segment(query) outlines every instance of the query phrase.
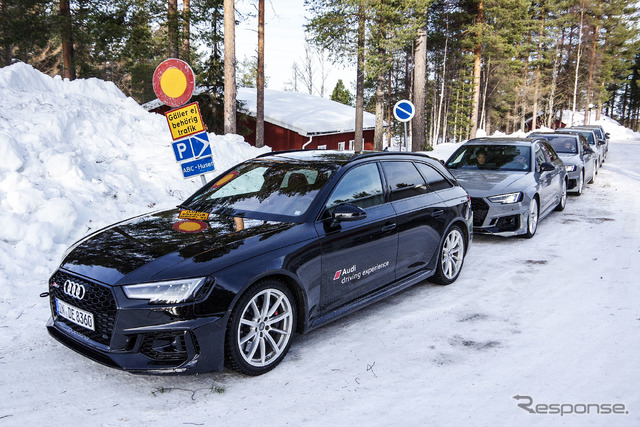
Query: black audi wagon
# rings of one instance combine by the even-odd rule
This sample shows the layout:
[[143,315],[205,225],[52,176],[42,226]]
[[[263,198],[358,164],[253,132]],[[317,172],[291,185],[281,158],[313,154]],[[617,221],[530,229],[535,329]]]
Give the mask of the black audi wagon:
[[304,333],[426,279],[445,285],[457,280],[472,236],[472,216],[469,195],[439,162],[424,155],[408,153],[358,153],[347,151],[308,150],[271,153],[238,164],[198,190],[177,208],[140,216],[109,226],[73,244],[50,279],[49,294],[52,315],[46,327],[52,336],[67,346],[100,363],[133,372],[172,373],[217,371],[226,366],[249,375],[259,375],[275,367],[286,355],[295,332]]

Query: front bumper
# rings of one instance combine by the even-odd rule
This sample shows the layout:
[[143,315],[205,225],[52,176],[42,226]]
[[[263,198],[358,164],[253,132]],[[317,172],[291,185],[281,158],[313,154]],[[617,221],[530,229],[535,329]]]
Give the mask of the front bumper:
[[525,234],[527,230],[528,204],[523,201],[516,203],[507,204],[493,203],[484,198],[476,198],[472,197],[472,206],[473,214],[474,232],[481,234],[490,234],[504,236],[511,236]]
[[582,172],[581,169],[577,168],[573,171],[567,171],[568,184],[567,191],[571,192],[575,191],[576,192],[578,191],[578,187],[577,184],[579,180],[580,176]]
[[[197,316],[192,306],[146,306],[129,306],[120,288],[107,286],[59,271],[50,280],[50,296],[52,315],[47,324],[49,334],[63,344],[86,357],[104,365],[136,373],[165,373],[169,374],[209,372],[222,370],[224,365],[224,342],[228,316]],[[59,315],[56,311],[56,298],[93,314],[95,320],[94,331],[78,325]],[[55,281],[69,278],[88,287],[87,296],[80,301],[63,293],[60,287],[52,286]]]

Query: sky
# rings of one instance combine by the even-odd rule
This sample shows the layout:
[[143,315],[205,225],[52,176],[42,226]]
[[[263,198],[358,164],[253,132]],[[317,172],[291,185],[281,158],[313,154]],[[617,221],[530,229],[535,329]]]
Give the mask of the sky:
[[[268,89],[284,90],[286,82],[291,82],[293,78],[292,67],[294,62],[302,63],[304,58],[305,40],[304,24],[306,23],[305,14],[304,0],[266,0],[265,5],[265,74],[268,80],[267,85]],[[255,17],[245,18],[236,28],[236,55],[238,63],[256,54],[257,42],[257,1],[253,0],[236,1],[237,15],[237,20],[251,12]],[[346,87],[353,92],[352,87],[355,83],[356,72],[353,67],[347,68],[335,63],[331,69],[325,85],[325,97],[328,97],[339,79],[342,79]]]

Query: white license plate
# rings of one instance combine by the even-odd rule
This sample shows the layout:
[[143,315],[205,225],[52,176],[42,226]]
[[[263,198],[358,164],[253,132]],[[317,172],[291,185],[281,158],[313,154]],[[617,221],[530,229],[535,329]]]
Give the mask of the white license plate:
[[59,315],[72,322],[76,324],[91,330],[95,331],[93,314],[89,312],[80,309],[56,298],[56,310]]

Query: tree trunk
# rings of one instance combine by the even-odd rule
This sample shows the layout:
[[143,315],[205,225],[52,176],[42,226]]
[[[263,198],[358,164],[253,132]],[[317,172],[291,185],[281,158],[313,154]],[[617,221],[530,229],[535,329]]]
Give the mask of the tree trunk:
[[264,147],[264,16],[265,12],[264,7],[264,0],[259,0],[258,21],[258,48],[257,71],[257,104],[256,127],[256,147]]
[[224,133],[236,133],[236,69],[235,46],[235,13],[234,0],[224,0],[224,95]]
[[[474,65],[473,88],[473,101],[472,105],[471,130],[470,138],[475,138],[477,134],[480,93],[480,80],[481,72],[482,50],[481,33],[475,34],[479,39],[474,50]],[[479,0],[476,20],[478,25],[484,23],[484,0]]]
[[586,92],[586,100],[584,125],[588,125],[590,120],[590,105],[592,104],[593,90],[593,81],[596,68],[596,55],[598,34],[600,30],[599,23],[601,18],[599,12],[596,16],[595,23],[592,36],[590,57],[589,64],[587,85]]
[[540,92],[541,63],[542,57],[542,39],[544,34],[545,22],[545,9],[543,3],[541,14],[541,19],[539,31],[538,36],[539,37],[538,44],[538,55],[534,80],[534,89],[532,113],[532,123],[531,130],[537,129],[538,104],[539,100]]
[[183,0],[183,44],[182,42],[183,57],[186,62],[189,62],[191,57],[190,50],[190,20],[191,16],[190,7],[190,0]]
[[11,64],[12,57],[11,52],[11,46],[9,42],[9,33],[7,27],[8,23],[5,17],[7,16],[7,7],[6,0],[0,0],[0,13],[3,18],[0,22],[2,25],[1,33],[5,41],[4,47],[4,51],[2,52],[3,60],[3,66],[7,66]]
[[435,137],[433,141],[432,145],[437,145],[440,131],[440,125],[442,118],[442,111],[444,102],[446,73],[447,50],[448,48],[448,20],[447,22],[446,28],[447,30],[447,34],[445,40],[444,54],[442,67],[441,84],[439,100],[438,109],[435,127]]
[[573,102],[571,122],[571,126],[575,125],[574,124],[574,118],[576,113],[577,97],[578,84],[579,70],[581,56],[582,40],[584,13],[584,6],[581,1],[581,13],[579,33],[578,42],[578,47],[576,62],[575,77],[574,81]]
[[63,51],[63,77],[72,80],[76,80],[76,73],[73,59],[74,53],[72,35],[72,22],[71,13],[69,5],[69,0],[60,0],[60,13],[62,20],[61,38]]
[[415,108],[415,114],[411,122],[412,133],[413,137],[411,151],[417,148],[421,149],[423,145],[427,142],[426,133],[426,107],[427,87],[426,83],[427,79],[427,25],[419,29],[415,44],[415,55],[413,93],[413,101]]
[[355,132],[354,141],[354,147],[355,151],[362,151],[364,147],[363,134],[364,91],[364,71],[365,27],[365,11],[364,2],[361,0],[359,5],[358,16],[357,53],[357,79],[356,102]]
[[177,4],[177,0],[168,0],[167,23],[167,33],[169,41],[169,55],[174,58],[179,58],[178,33],[178,23]]

